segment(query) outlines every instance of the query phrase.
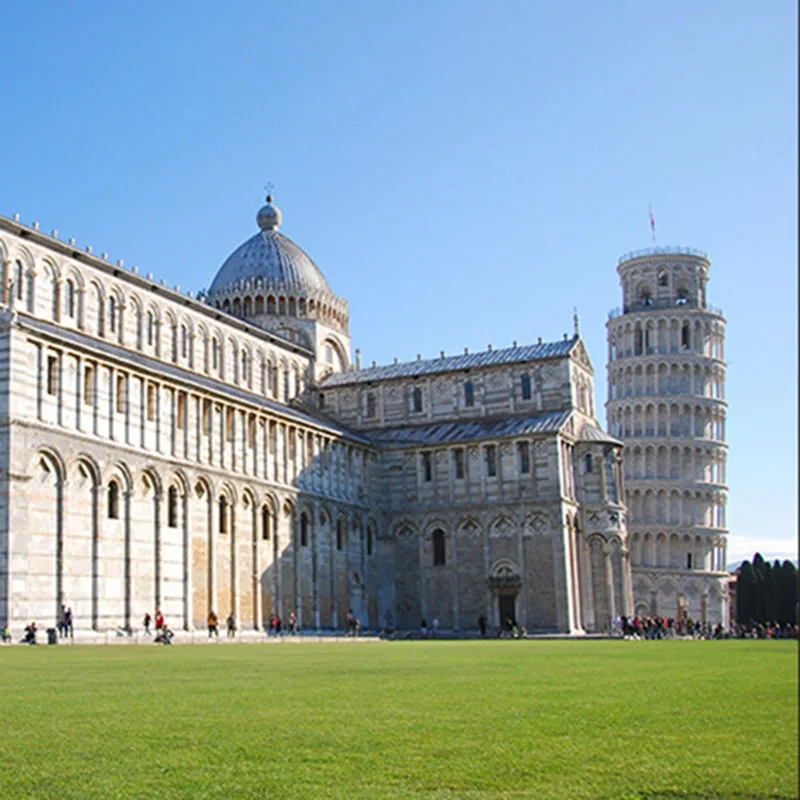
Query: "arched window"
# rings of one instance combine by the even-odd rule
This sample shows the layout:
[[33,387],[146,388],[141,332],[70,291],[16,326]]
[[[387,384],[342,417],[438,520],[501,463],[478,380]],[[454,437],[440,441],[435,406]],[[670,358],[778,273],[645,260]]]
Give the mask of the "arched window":
[[466,407],[474,407],[474,387],[472,381],[467,381],[464,385],[464,401]]
[[445,533],[440,529],[434,530],[432,535],[433,549],[433,566],[444,566],[446,562]]
[[181,329],[181,358],[188,358],[188,331],[186,326],[182,324]]
[[246,384],[249,382],[249,368],[248,355],[246,351],[243,351],[241,361],[241,374],[242,382]]
[[216,371],[219,366],[219,344],[216,338],[213,338],[211,347],[212,353],[212,370]]
[[652,296],[649,287],[641,287],[639,295],[639,300],[643,306],[651,306],[653,301],[652,300]]
[[117,305],[116,300],[113,296],[108,299],[108,328],[111,333],[116,332],[117,324]]
[[425,482],[431,482],[433,473],[432,454],[428,451],[422,453],[422,458],[423,476]]
[[368,556],[372,556],[373,546],[373,532],[371,527],[367,527],[366,551]]
[[108,486],[108,495],[107,499],[108,503],[107,514],[109,519],[119,519],[119,487],[116,481],[112,480]]
[[147,342],[148,346],[152,346],[154,342],[154,335],[155,321],[153,313],[148,310],[146,320]]
[[688,323],[684,323],[682,327],[681,340],[681,346],[686,349],[690,349],[691,345],[691,340],[690,327]]
[[268,506],[264,505],[261,511],[262,535],[262,539],[266,541],[270,541],[270,518]]
[[642,355],[643,351],[643,332],[641,328],[637,328],[635,331],[634,354],[637,355]]
[[171,354],[173,362],[177,363],[178,359],[178,328],[177,324],[173,324],[171,330]]
[[677,291],[676,301],[676,305],[683,305],[687,303],[689,294],[687,289],[684,287],[679,287]]
[[100,294],[99,290],[97,290],[97,336],[104,336],[104,327],[103,323],[104,313],[104,305],[102,296]]
[[422,389],[416,386],[413,390],[413,411],[416,413],[422,412],[423,409],[422,404]]
[[344,544],[344,524],[343,520],[339,519],[337,523],[336,534],[336,549],[339,551],[343,550]]
[[308,546],[308,535],[309,521],[307,516],[304,512],[301,516],[300,525],[300,545],[304,547]]
[[521,380],[521,386],[522,400],[530,400],[532,395],[531,388],[531,380],[530,375],[526,373],[522,375]]
[[249,296],[244,299],[243,312],[245,317],[252,316],[252,300]]
[[228,503],[225,497],[221,497],[219,500],[219,534],[228,534]]
[[170,486],[168,490],[168,508],[167,506],[168,527],[174,528],[178,528],[178,492],[176,487]]
[[16,295],[18,300],[22,300],[24,289],[23,283],[24,279],[24,268],[22,262],[18,260],[16,263]]
[[64,307],[65,315],[69,318],[75,318],[75,283],[71,280],[67,280],[65,286]]
[[585,472],[588,473],[592,472],[592,458],[591,454],[586,454],[585,459]]
[[668,273],[662,270],[658,275],[658,287],[664,287],[668,286]]

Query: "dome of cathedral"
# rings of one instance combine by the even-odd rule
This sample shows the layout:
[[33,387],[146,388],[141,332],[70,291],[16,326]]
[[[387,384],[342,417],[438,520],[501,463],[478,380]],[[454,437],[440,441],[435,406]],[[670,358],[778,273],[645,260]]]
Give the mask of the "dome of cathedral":
[[221,266],[210,286],[209,293],[221,292],[239,283],[262,281],[265,286],[283,287],[302,293],[314,294],[330,292],[326,279],[310,257],[292,241],[278,231],[282,218],[281,211],[272,202],[272,198],[268,196],[266,205],[259,210],[256,219],[260,231],[235,250]]

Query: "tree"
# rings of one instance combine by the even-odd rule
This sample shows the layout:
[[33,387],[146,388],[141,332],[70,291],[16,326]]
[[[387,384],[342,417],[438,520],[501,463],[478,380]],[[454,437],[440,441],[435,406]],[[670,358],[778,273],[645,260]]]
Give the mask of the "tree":
[[739,568],[736,586],[737,614],[737,622],[744,625],[748,625],[755,621],[756,611],[756,576],[754,568],[749,561],[745,560]]

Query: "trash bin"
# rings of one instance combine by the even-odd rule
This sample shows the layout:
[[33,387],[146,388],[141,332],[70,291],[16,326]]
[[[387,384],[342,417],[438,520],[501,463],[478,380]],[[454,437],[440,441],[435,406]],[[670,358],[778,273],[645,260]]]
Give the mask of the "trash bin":
[[47,634],[47,641],[48,645],[56,645],[58,642],[57,636],[57,632],[55,628],[48,628],[46,632]]

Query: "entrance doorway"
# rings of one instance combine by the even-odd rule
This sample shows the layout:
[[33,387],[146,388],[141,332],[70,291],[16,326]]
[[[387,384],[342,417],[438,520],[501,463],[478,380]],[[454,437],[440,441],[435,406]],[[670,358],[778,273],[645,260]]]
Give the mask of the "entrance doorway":
[[498,594],[498,600],[499,620],[501,629],[506,630],[511,630],[512,625],[516,623],[515,608],[516,594]]

